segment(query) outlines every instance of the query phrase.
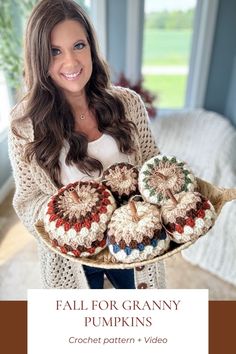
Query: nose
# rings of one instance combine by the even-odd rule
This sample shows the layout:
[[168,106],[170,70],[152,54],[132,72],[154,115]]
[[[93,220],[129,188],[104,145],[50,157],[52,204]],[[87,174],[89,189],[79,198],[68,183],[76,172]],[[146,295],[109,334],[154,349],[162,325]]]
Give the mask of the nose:
[[78,65],[78,60],[75,52],[73,51],[69,51],[65,52],[64,58],[64,62],[67,66],[72,67],[74,67],[77,63]]

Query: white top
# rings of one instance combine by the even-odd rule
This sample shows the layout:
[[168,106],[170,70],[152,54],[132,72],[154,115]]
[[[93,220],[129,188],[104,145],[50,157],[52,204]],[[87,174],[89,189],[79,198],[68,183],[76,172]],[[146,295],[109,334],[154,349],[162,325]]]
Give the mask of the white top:
[[[88,143],[88,154],[89,156],[98,160],[102,163],[104,170],[108,168],[111,164],[122,162],[128,162],[129,160],[128,156],[120,151],[116,141],[114,138],[107,134],[103,134],[101,137],[94,141]],[[61,181],[63,185],[67,185],[68,183],[72,183],[79,180],[87,181],[99,177],[99,172],[95,171],[89,176],[80,171],[75,165],[67,165],[65,162],[66,157],[69,150],[69,145],[66,141],[60,153],[59,161],[61,166]]]

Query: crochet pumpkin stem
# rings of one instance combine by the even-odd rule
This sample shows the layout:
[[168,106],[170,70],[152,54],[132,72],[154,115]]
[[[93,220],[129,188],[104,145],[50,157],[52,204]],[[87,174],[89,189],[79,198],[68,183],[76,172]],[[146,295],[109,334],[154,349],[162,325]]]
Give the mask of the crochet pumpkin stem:
[[167,180],[168,178],[168,177],[161,173],[157,171],[155,171],[155,174],[163,180]]
[[166,189],[166,193],[171,200],[172,200],[175,205],[179,204],[178,203],[176,199],[170,189]]
[[138,218],[137,210],[135,204],[133,200],[132,199],[129,203],[130,211],[131,209],[132,220],[135,221],[139,221],[139,216]]
[[74,190],[70,190],[70,194],[74,202],[75,202],[79,203],[80,201],[79,197],[76,191]]
[[121,175],[121,180],[124,181],[127,179],[126,175],[127,174],[123,173]]

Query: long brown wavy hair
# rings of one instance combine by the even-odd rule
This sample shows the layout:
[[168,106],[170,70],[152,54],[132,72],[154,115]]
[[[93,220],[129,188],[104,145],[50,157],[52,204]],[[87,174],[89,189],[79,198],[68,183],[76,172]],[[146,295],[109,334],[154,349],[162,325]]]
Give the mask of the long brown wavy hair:
[[56,24],[67,19],[78,21],[84,28],[91,51],[93,69],[92,74],[85,88],[89,108],[95,112],[99,131],[111,135],[117,141],[120,151],[129,154],[134,151],[134,145],[131,137],[135,127],[133,123],[125,118],[124,106],[119,97],[112,93],[107,63],[100,56],[95,33],[87,15],[81,7],[72,0],[42,0],[34,8],[28,22],[25,39],[25,60],[24,71],[27,93],[21,101],[25,101],[24,115],[18,118],[23,120],[30,116],[34,130],[34,141],[27,144],[25,156],[29,163],[34,155],[38,164],[47,172],[57,187],[61,187],[59,157],[65,138],[69,144],[69,150],[65,161],[69,165],[74,163],[81,171],[90,175],[92,171],[98,170],[101,174],[103,166],[101,162],[88,156],[87,152],[88,142],[86,136],[74,131],[75,122],[71,107],[63,94],[52,81],[48,74],[48,69],[52,58],[49,38],[52,30]]

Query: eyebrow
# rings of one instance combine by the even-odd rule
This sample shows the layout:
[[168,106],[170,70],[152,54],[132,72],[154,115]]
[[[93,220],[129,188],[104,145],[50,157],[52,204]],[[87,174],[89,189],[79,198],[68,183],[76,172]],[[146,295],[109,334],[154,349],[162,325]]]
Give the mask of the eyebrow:
[[[73,43],[73,46],[77,44],[78,42],[83,41],[83,42],[87,40],[84,39],[79,39]],[[60,49],[62,48],[58,45],[51,44],[51,47]]]

